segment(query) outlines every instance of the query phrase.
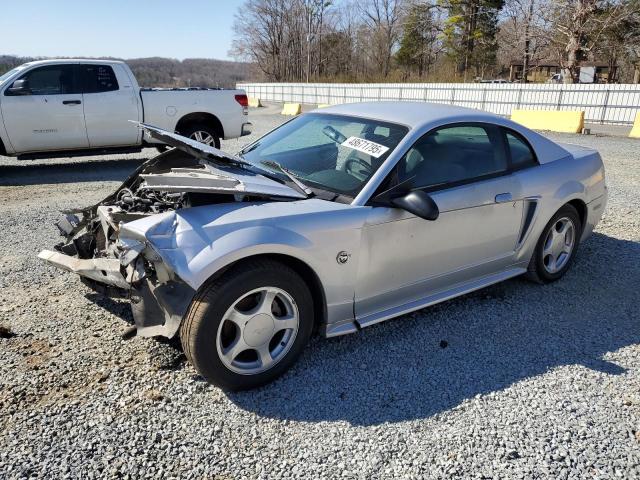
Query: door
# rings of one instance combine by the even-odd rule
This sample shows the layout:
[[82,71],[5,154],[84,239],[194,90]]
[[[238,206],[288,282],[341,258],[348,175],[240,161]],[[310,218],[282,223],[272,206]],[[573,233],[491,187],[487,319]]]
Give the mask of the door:
[[84,87],[84,112],[89,143],[91,148],[115,146],[128,146],[137,145],[141,134],[136,125],[130,122],[139,120],[137,94],[123,68],[118,65],[81,64],[80,69]]
[[[50,65],[34,68],[25,73],[5,89],[0,104],[6,129],[11,143],[17,153],[87,148],[89,144],[85,126],[81,91],[77,74],[77,65],[65,64],[63,65]],[[23,88],[18,92],[11,92],[11,86],[22,80]]]
[[490,125],[468,124],[440,128],[422,137],[399,162],[392,174],[394,183],[408,181],[414,190],[419,189],[428,192],[439,206],[440,216],[436,221],[427,221],[395,208],[373,207],[363,232],[362,260],[356,291],[356,317],[361,318],[414,302],[452,287],[508,268],[513,262],[518,235],[522,220],[522,202],[513,200],[511,195],[517,188],[514,177],[509,174],[509,163],[501,130]]

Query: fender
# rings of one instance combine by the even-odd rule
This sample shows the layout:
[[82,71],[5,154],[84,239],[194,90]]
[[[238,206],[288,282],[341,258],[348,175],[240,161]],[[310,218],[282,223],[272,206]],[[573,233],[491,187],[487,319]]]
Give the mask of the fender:
[[587,203],[588,203],[585,199],[585,186],[581,182],[574,180],[570,180],[559,186],[553,196],[554,201],[558,204],[558,208],[564,204],[574,199],[579,199]]
[[[235,204],[220,204],[214,209],[202,207],[156,215],[121,225],[120,239],[129,238],[144,242],[154,251],[147,257],[157,257],[185,283],[196,291],[210,278],[234,262],[248,257],[265,254],[289,256],[307,265],[316,275],[325,290],[328,323],[353,319],[353,298],[358,271],[362,225],[369,208],[357,208],[316,200],[307,200],[300,202],[286,202],[267,205]],[[281,214],[288,209],[306,213],[303,215],[283,215],[276,223],[261,216],[270,207]],[[338,260],[338,254],[347,257],[342,261]]]
[[316,270],[313,265],[317,263],[312,254],[313,243],[296,232],[282,228],[266,225],[248,227],[226,233],[216,238],[209,238],[201,236],[201,232],[195,235],[179,235],[174,248],[164,248],[155,241],[155,237],[152,233],[147,237],[148,241],[161,257],[164,263],[176,273],[181,279],[195,290],[199,288],[213,275],[230,264],[247,257],[262,254],[283,254],[297,258]]

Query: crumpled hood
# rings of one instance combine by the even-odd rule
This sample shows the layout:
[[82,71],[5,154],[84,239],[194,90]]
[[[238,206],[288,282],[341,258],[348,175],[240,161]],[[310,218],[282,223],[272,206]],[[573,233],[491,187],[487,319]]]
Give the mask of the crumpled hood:
[[[131,238],[147,242],[179,277],[196,290],[208,277],[203,270],[217,258],[221,259],[241,249],[252,248],[258,253],[267,252],[274,245],[297,250],[313,249],[313,243],[300,232],[321,228],[341,229],[349,226],[360,228],[363,216],[347,214],[364,208],[317,199],[308,199],[299,201],[279,202],[235,202],[202,206],[174,211],[151,216],[124,224],[120,228],[120,238]],[[347,215],[336,215],[331,225],[319,225],[318,221],[326,224],[326,215],[313,216],[314,213],[324,214],[330,211],[341,212]],[[295,222],[295,231],[288,226]]]
[[149,190],[165,192],[188,192],[234,194],[245,194],[270,198],[276,197],[295,198],[305,198],[305,195],[284,184],[247,169],[256,167],[239,157],[180,135],[149,125],[136,122],[139,127],[147,134],[186,153],[199,161],[199,165],[181,166],[175,166],[166,170],[162,169],[156,172],[149,172],[142,170],[136,172],[144,181],[140,187],[143,190]]

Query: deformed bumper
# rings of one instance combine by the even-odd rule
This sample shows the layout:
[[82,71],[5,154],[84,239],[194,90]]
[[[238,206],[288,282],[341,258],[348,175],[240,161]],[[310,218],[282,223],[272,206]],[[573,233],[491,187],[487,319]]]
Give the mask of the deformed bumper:
[[[125,250],[121,258],[101,258],[83,259],[44,249],[38,256],[46,262],[56,267],[80,275],[85,284],[99,293],[113,297],[130,299],[137,335],[145,337],[162,336],[172,339],[177,333],[182,320],[195,294],[193,289],[166,269],[161,260],[152,264],[156,274],[148,275],[145,269],[143,256],[126,255],[134,250]],[[163,281],[159,281],[158,276],[162,277]]]
[[86,259],[82,259],[65,255],[61,253],[47,250],[43,250],[38,255],[39,258],[56,267],[69,271],[98,282],[127,290],[132,288],[121,272],[121,265],[119,259],[100,258]]

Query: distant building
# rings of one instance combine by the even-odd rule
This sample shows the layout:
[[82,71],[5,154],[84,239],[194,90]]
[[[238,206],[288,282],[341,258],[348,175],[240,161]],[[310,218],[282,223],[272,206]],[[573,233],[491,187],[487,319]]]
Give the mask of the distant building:
[[[581,68],[580,83],[615,83],[617,80],[617,65],[611,66],[607,63],[603,62],[585,62]],[[527,77],[527,82],[540,83],[549,81],[561,83],[562,75],[562,68],[558,63],[537,63],[530,67]],[[509,82],[516,82],[522,81],[523,73],[523,62],[511,62],[509,72]]]

